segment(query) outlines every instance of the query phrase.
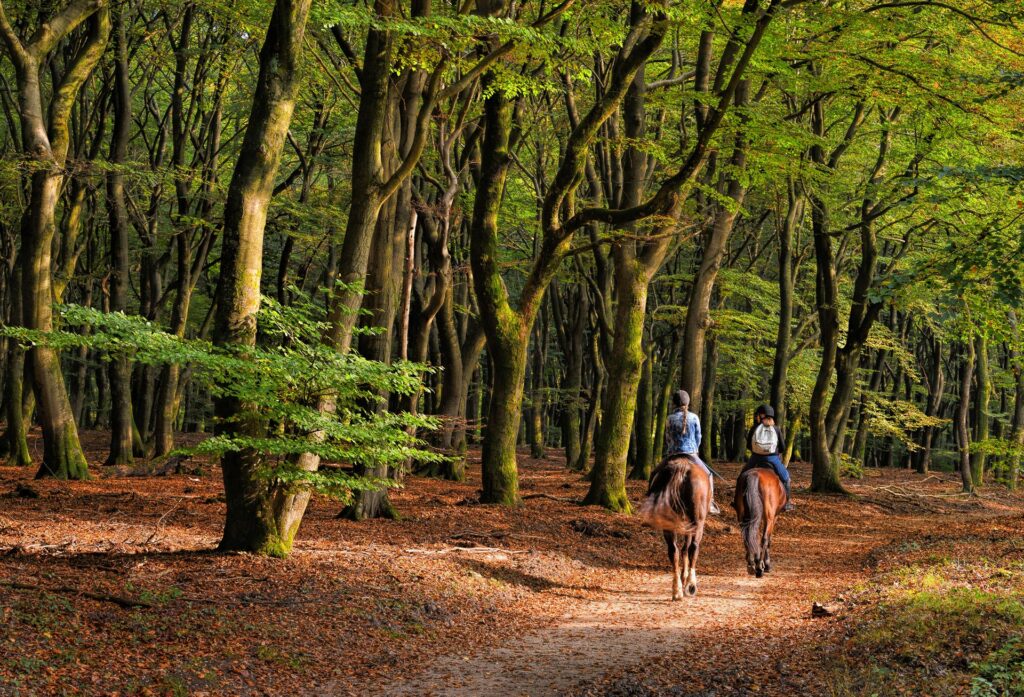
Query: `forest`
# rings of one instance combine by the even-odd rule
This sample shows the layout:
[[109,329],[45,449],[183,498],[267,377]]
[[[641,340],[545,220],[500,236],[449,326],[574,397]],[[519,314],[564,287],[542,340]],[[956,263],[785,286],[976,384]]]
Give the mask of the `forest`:
[[[0,695],[71,694],[801,694],[1024,694],[1024,547],[1019,543],[1024,514],[1024,174],[1024,2],[1013,0],[1,0],[0,5],[0,628]],[[712,466],[721,517],[708,517],[698,598],[668,606],[662,541],[633,516],[662,457],[677,389],[701,424],[698,456]],[[778,570],[771,579],[747,578],[731,501],[758,405],[772,405],[797,508],[778,520]],[[704,664],[694,666],[691,649],[714,639]],[[750,655],[769,643],[776,661]]]

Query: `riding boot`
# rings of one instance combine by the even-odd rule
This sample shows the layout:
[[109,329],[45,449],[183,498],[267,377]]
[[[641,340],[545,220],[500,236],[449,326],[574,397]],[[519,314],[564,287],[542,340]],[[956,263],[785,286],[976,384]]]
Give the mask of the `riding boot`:
[[714,476],[712,475],[709,479],[710,488],[711,492],[711,499],[710,503],[709,512],[712,515],[721,515],[721,511],[716,502],[714,498]]
[[783,508],[783,512],[788,512],[794,510],[796,506],[792,503],[791,494],[791,482],[787,480],[784,484],[784,487],[786,495],[786,502]]

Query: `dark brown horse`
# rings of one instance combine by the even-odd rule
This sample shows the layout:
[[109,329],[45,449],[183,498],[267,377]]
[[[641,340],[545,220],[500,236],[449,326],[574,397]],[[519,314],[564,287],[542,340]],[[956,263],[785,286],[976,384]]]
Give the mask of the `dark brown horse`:
[[756,467],[740,474],[738,480],[733,503],[742,532],[745,546],[748,573],[760,578],[771,570],[771,560],[770,555],[771,539],[776,519],[786,502],[785,490],[779,478],[770,468]]
[[[701,466],[684,454],[667,457],[652,473],[646,498],[637,513],[645,524],[663,532],[670,562],[673,567],[673,600],[681,600],[684,593],[688,596],[695,596],[697,588],[696,564],[711,499],[711,488],[708,475]],[[686,578],[685,592],[683,582]]]

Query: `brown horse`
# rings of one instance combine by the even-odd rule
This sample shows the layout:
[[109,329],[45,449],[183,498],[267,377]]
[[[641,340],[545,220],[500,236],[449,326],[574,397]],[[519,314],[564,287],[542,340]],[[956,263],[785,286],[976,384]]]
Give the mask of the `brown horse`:
[[772,535],[776,519],[786,502],[785,490],[779,478],[770,468],[756,467],[739,474],[733,505],[742,531],[745,546],[748,573],[760,578],[771,570],[770,548]]
[[645,524],[663,532],[670,562],[673,567],[673,601],[681,600],[684,593],[683,579],[686,578],[685,593],[689,597],[696,594],[697,586],[696,565],[711,498],[711,487],[708,475],[701,466],[685,455],[673,455],[665,459],[652,473],[646,498],[637,513]]

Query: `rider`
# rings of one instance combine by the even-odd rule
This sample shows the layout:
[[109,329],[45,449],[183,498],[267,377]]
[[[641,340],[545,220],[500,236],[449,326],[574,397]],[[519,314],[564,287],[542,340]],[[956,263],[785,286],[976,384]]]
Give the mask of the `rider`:
[[758,466],[767,465],[771,467],[778,476],[784,487],[787,499],[783,511],[792,511],[795,507],[791,498],[791,483],[788,471],[780,458],[785,442],[784,436],[781,428],[774,421],[775,411],[770,405],[761,405],[755,411],[754,422],[747,435],[747,444],[752,454],[741,473]]
[[668,416],[665,436],[666,456],[681,454],[686,455],[699,464],[707,472],[711,488],[711,498],[710,513],[718,516],[721,512],[714,499],[713,492],[713,475],[710,469],[700,458],[698,454],[702,436],[700,422],[697,415],[688,411],[690,400],[689,394],[684,390],[678,390],[673,396],[674,411]]

